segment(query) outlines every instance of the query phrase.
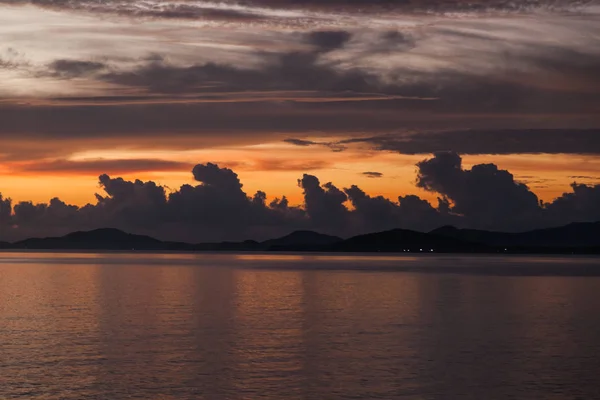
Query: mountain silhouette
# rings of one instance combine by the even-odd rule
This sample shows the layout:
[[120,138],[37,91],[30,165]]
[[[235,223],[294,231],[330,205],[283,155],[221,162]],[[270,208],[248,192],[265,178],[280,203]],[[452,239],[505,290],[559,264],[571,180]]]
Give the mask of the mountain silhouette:
[[17,242],[12,245],[13,248],[40,249],[85,249],[89,250],[93,249],[116,250],[184,250],[190,248],[189,244],[174,242],[164,242],[149,236],[130,234],[114,228],[102,228],[89,231],[79,231],[71,233],[61,237],[33,238]]
[[472,243],[454,238],[403,229],[395,229],[387,231],[356,236],[335,244],[331,246],[330,251],[337,251],[378,252],[482,252],[488,250],[492,250],[485,245]]
[[290,250],[294,249],[297,250],[308,249],[316,250],[343,241],[343,239],[338,237],[319,233],[313,231],[299,230],[282,237],[265,241],[260,244],[265,250]]
[[314,251],[337,252],[392,252],[499,253],[589,253],[600,254],[600,222],[593,223],[573,223],[565,226],[517,233],[496,232],[468,229],[461,229],[451,226],[445,226],[426,233],[403,229],[398,229],[355,236],[345,240],[341,238],[312,231],[296,231],[282,237],[259,242],[252,240],[236,242],[203,243],[193,244],[181,242],[162,241],[149,236],[126,233],[118,229],[108,228],[74,232],[60,237],[32,238],[12,243],[0,242],[0,249],[80,250],[132,250],[155,251]]
[[600,246],[600,222],[593,222],[591,223],[572,223],[564,226],[514,233],[498,232],[469,229],[459,229],[452,226],[445,226],[434,230],[430,232],[431,234],[482,244],[501,247],[591,247]]

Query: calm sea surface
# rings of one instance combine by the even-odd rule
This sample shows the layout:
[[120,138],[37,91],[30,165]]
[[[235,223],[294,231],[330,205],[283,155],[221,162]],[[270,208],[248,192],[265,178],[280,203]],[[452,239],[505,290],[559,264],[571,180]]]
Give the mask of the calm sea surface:
[[318,399],[600,399],[600,258],[446,256],[394,257],[287,255],[281,254],[262,255],[152,254],[0,253],[0,399]]

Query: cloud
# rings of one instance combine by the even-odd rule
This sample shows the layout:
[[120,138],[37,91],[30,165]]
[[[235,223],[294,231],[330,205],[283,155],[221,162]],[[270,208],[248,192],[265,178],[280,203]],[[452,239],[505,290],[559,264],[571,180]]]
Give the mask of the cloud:
[[90,0],[2,0],[2,3],[13,4],[29,4],[60,9],[79,9],[91,12],[113,12],[137,15],[163,15],[167,18],[192,18],[202,16],[202,10],[255,10],[267,13],[272,9],[296,10],[304,8],[313,9],[323,9],[334,8],[339,10],[360,12],[371,9],[380,11],[385,10],[400,9],[405,11],[413,9],[415,10],[468,11],[499,9],[510,10],[522,10],[543,6],[563,7],[582,4],[576,1],[525,1],[518,4],[505,0],[481,0],[473,2],[446,2],[438,0],[428,0],[415,5],[405,0],[253,0],[239,1],[225,0],[220,2],[204,1],[197,1],[168,3],[157,1],[136,1],[124,2],[113,0],[106,0],[102,2]]
[[24,67],[28,66],[29,64],[22,54],[13,48],[8,46],[4,51],[0,51],[0,70],[17,70]]
[[284,142],[298,146],[306,147],[309,146],[317,144],[320,144],[318,143],[313,141],[300,139],[291,138],[289,139],[285,139]]
[[[600,129],[507,129],[493,130],[474,129],[468,130],[429,132],[410,132],[349,139],[338,142],[340,146],[356,143],[364,143],[378,150],[393,151],[405,154],[427,154],[447,151],[451,151],[463,154],[538,154],[542,153],[555,154],[561,153],[572,154],[600,154]],[[317,144],[313,142],[305,145]]]
[[[455,151],[464,154],[567,151],[574,154],[596,154],[599,145],[593,132],[570,135],[581,128],[597,128],[599,103],[597,73],[600,50],[597,39],[597,16],[587,9],[576,15],[540,14],[531,19],[495,14],[464,16],[422,14],[397,18],[386,12],[374,11],[364,2],[335,3],[356,11],[350,21],[344,13],[320,7],[314,2],[298,2],[226,4],[206,2],[98,1],[34,1],[36,5],[68,10],[60,15],[31,7],[15,8],[24,21],[35,11],[40,31],[25,32],[11,44],[34,60],[35,67],[6,71],[0,102],[0,135],[6,139],[5,157],[25,157],[28,153],[11,150],[14,142],[53,157],[67,157],[66,149],[95,145],[105,136],[105,145],[142,147],[164,134],[162,146],[172,148],[231,144],[264,143],[279,135],[299,140],[338,137],[342,133],[354,140],[359,134],[367,145],[409,154],[428,154],[439,151]],[[170,13],[175,6],[198,13],[209,9],[251,11],[275,20],[269,27],[239,24],[231,31],[167,18],[159,24],[137,24],[105,17],[80,19],[70,11],[133,13],[146,9],[155,14]],[[299,21],[309,14],[316,22],[290,28],[277,22],[278,15],[293,15]],[[389,132],[413,129],[419,134],[384,136]],[[574,128],[543,131],[530,128],[549,128],[558,126]],[[10,41],[11,24],[0,36]],[[340,151],[344,144],[322,143]],[[52,27],[71,20],[59,32]],[[55,143],[42,143],[38,138],[51,138]],[[499,127],[496,132],[483,132],[491,126]],[[44,51],[50,42],[55,52]]]
[[127,174],[137,172],[160,171],[176,171],[185,170],[191,167],[189,163],[156,159],[95,159],[91,160],[83,160],[79,161],[65,160],[30,162],[14,165],[11,169],[21,172],[35,172],[39,174],[53,174],[57,172],[71,174],[92,174],[96,175],[99,173]]
[[598,176],[589,176],[585,175],[583,176],[579,175],[581,176],[569,176],[569,178],[573,179],[577,179],[594,180],[600,180],[600,177]]
[[315,146],[313,145],[328,147],[331,151],[336,152],[341,152],[347,149],[347,146],[342,143],[345,141],[337,142],[324,142],[308,140],[301,139],[295,138],[291,138],[282,140],[286,143],[302,147]]
[[12,200],[9,198],[4,198],[0,192],[0,226],[7,227],[5,226],[10,226],[11,221],[12,207]]
[[439,194],[437,206],[415,195],[400,196],[395,200],[369,195],[355,184],[341,190],[331,182],[322,184],[316,176],[305,174],[297,182],[304,195],[303,207],[291,206],[285,196],[267,202],[267,194],[261,191],[250,195],[245,192],[238,176],[233,170],[210,163],[196,165],[191,171],[197,185],[184,185],[174,191],[150,181],[129,180],[104,174],[99,177],[100,187],[104,193],[96,195],[96,203],[78,207],[54,198],[49,203],[13,202],[0,194],[0,240],[64,234],[71,231],[111,226],[137,233],[149,234],[164,239],[185,240],[190,242],[271,238],[298,229],[313,229],[345,236],[394,228],[404,228],[426,231],[448,224],[465,227],[515,231],[563,224],[574,221],[592,221],[600,219],[600,185],[573,184],[570,191],[551,202],[541,203],[527,185],[516,182],[511,174],[491,164],[478,164],[469,169],[463,169],[460,156],[454,153],[439,153],[418,163],[417,186]]
[[328,231],[342,229],[346,228],[348,222],[347,217],[350,211],[343,205],[347,200],[347,195],[330,182],[322,185],[317,177],[312,175],[304,174],[302,178],[298,180],[298,186],[303,189],[304,201],[304,207],[308,216],[319,227]]
[[307,160],[301,159],[297,160],[271,159],[259,159],[254,161],[254,163],[249,168],[255,171],[308,171],[324,169],[332,166],[332,162],[327,160],[313,160],[309,159]]
[[590,186],[583,184],[572,183],[571,187],[573,192],[565,193],[553,201],[545,204],[545,208],[549,214],[548,217],[554,224],[564,224],[572,222],[600,221],[600,184]]
[[368,171],[366,172],[362,172],[362,175],[364,175],[370,178],[380,178],[384,175],[380,172],[374,172]]
[[[262,91],[299,90],[303,91],[310,90],[338,93],[352,92],[356,93],[401,94],[396,90],[390,90],[375,76],[366,71],[357,69],[338,70],[331,65],[319,63],[320,49],[315,51],[297,51],[278,53],[257,54],[263,61],[260,68],[243,68],[211,62],[189,66],[171,65],[163,61],[154,61],[130,71],[111,71],[101,75],[99,79],[109,83],[132,87],[140,87],[153,92],[162,93],[193,93],[209,86],[213,91],[237,91],[258,90]],[[379,97],[382,101],[386,97]]]
[[52,62],[49,66],[52,74],[61,78],[73,78],[91,75],[99,72],[107,68],[106,64],[99,62],[89,61],[71,60],[63,59]]
[[93,0],[32,0],[26,1],[16,0],[4,0],[0,3],[17,4],[29,4],[40,7],[63,11],[79,12],[91,14],[112,14],[120,17],[186,20],[201,20],[246,21],[259,20],[273,14],[266,10],[254,7],[243,6],[232,2],[213,2],[209,1],[175,2],[145,1],[134,0],[125,2],[113,0],[105,0],[100,2]]
[[312,31],[307,34],[307,39],[309,43],[315,46],[320,50],[325,51],[329,51],[340,48],[347,42],[350,40],[352,35],[346,31]]
[[418,162],[417,187],[439,194],[452,203],[450,211],[455,214],[464,216],[472,225],[487,229],[518,229],[522,227],[530,226],[539,219],[541,211],[540,202],[535,194],[524,184],[515,181],[513,175],[506,170],[502,170],[493,164],[481,164],[473,166],[470,170],[463,169],[461,157],[457,153],[451,152],[435,153],[433,158],[428,159]]
[[352,187],[344,189],[354,209],[352,212],[353,223],[358,226],[361,232],[378,231],[400,227],[427,231],[444,224],[445,219],[439,211],[432,207],[430,203],[421,199],[417,196],[411,195],[399,198],[397,203],[382,196],[378,196],[372,197],[355,185],[350,186]]

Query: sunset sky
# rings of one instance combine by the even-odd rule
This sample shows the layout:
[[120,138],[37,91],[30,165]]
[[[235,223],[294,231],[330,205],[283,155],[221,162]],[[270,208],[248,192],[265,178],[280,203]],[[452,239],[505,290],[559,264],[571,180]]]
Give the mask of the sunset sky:
[[[285,195],[290,205],[308,210],[306,187],[297,182],[306,174],[341,189],[355,185],[372,198],[380,195],[396,203],[399,196],[414,194],[438,207],[437,198],[448,200],[452,214],[469,217],[469,211],[460,211],[460,194],[422,178],[424,169],[416,164],[444,151],[461,156],[463,173],[474,166],[491,163],[513,175],[512,185],[534,193],[539,201],[550,203],[572,190],[573,181],[587,188],[585,212],[577,205],[578,219],[593,219],[596,214],[589,196],[600,196],[600,79],[600,3],[593,1],[526,1],[486,0],[471,2],[439,0],[408,1],[329,0],[165,1],[149,0],[0,0],[0,194],[12,203],[0,207],[0,239],[9,240],[38,232],[59,233],[72,227],[41,213],[20,218],[12,208],[20,202],[47,203],[52,197],[80,208],[113,196],[99,180],[101,174],[130,181],[152,181],[170,195],[184,185],[210,184],[191,173],[195,165],[211,163],[235,171],[249,198],[257,191],[266,191],[266,204]],[[217,238],[266,237],[265,223],[246,222],[242,231],[232,225]],[[155,234],[167,225],[164,220],[150,227],[127,222],[126,229]],[[480,227],[514,229],[550,225],[537,219],[528,226],[493,224]],[[186,227],[178,237],[201,240],[208,234],[188,235],[195,228]],[[349,211],[357,207],[350,197],[341,201]],[[278,232],[303,224],[278,224]],[[510,190],[498,186],[496,198]],[[99,226],[90,218],[82,227]]]

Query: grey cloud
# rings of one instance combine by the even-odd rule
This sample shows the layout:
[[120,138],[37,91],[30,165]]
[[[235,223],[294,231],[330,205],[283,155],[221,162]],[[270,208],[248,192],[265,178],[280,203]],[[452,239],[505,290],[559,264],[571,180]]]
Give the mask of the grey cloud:
[[183,67],[174,66],[161,62],[153,62],[133,71],[114,71],[101,75],[100,80],[127,86],[142,87],[158,93],[184,93],[197,92],[199,87],[210,85],[215,89],[232,91],[241,90],[260,90],[264,91],[283,90],[314,90],[336,92],[344,92],[348,91],[372,93],[377,92],[382,85],[377,77],[359,70],[338,71],[329,66],[318,64],[319,53],[318,52],[293,52],[277,54],[264,54],[265,66],[261,69],[244,69],[212,63]]
[[340,142],[341,145],[353,143],[365,143],[379,150],[394,151],[405,154],[427,154],[444,151],[452,151],[462,154],[492,154],[539,153],[600,154],[600,129],[522,129],[478,130],[468,130],[431,132],[417,132],[383,135],[351,139]]
[[591,1],[564,0],[560,1],[544,0],[527,0],[516,2],[505,0],[484,0],[465,2],[438,0],[429,0],[418,2],[413,2],[406,0],[282,0],[248,0],[246,4],[263,5],[272,7],[291,8],[304,7],[314,9],[329,9],[362,12],[368,11],[375,12],[389,12],[395,10],[401,11],[428,12],[466,12],[500,10],[505,11],[526,11],[539,8],[560,10],[579,5],[589,4]]
[[318,144],[317,142],[307,140],[291,138],[289,139],[285,139],[284,142],[298,146],[300,146],[305,147],[313,145]]
[[22,68],[29,65],[29,62],[25,58],[23,54],[11,47],[7,47],[4,51],[0,51],[0,70],[4,69],[7,70],[14,70]]
[[48,66],[52,74],[61,78],[72,78],[90,75],[98,72],[107,68],[105,64],[100,62],[62,59],[53,62]]
[[376,172],[368,171],[366,172],[362,172],[362,175],[364,175],[370,178],[380,178],[384,175],[380,172]]
[[200,20],[207,19],[229,21],[243,21],[260,20],[264,17],[251,9],[236,7],[234,2],[229,2],[230,7],[226,7],[228,2],[222,2],[221,4],[208,2],[201,3],[188,2],[178,2],[174,3],[155,1],[128,1],[106,0],[102,1],[90,0],[1,0],[0,3],[17,4],[23,5],[28,4],[40,7],[65,11],[81,12],[85,13],[114,15],[123,17],[140,18],[165,19]]
[[339,142],[324,142],[305,140],[303,139],[291,138],[289,139],[285,139],[284,142],[290,144],[302,147],[315,146],[315,145],[320,146],[328,147],[331,151],[336,152],[341,152],[347,149],[345,145]]
[[[134,149],[178,149],[207,148],[215,146],[256,144],[282,140],[291,136],[301,140],[302,136],[320,137],[349,136],[354,138],[343,142],[331,143],[323,140],[321,145],[340,151],[354,142],[373,148],[381,148],[408,153],[427,154],[427,150],[452,150],[472,154],[498,153],[502,147],[494,148],[485,144],[485,132],[491,121],[500,126],[538,125],[543,128],[560,123],[564,117],[552,117],[536,120],[511,116],[469,115],[459,118],[439,118],[412,108],[414,102],[392,101],[394,110],[381,106],[374,108],[361,104],[308,103],[304,104],[267,103],[207,104],[157,104],[94,106],[84,105],[46,106],[13,106],[0,104],[0,134],[3,139],[3,149],[0,158],[5,162],[13,160],[30,161],[42,158],[66,157],[74,152],[87,150],[92,146],[99,150],[110,147],[123,146]],[[562,147],[540,141],[540,148],[535,148],[535,141],[516,138],[513,143],[506,142],[506,151],[564,152],[594,154],[598,151],[593,132],[583,133],[575,126],[592,127],[597,116],[568,120],[574,129],[564,131],[563,139],[556,139]],[[414,137],[418,145],[412,145],[408,138],[406,144],[401,140],[406,134],[369,136],[374,140],[365,140],[365,132],[395,132],[400,127],[419,131],[435,129],[463,128],[467,125],[482,133],[479,140],[474,133],[473,142],[481,144],[477,147],[465,140],[445,141],[439,147],[436,140],[432,144]],[[543,141],[545,131],[541,129],[538,136]],[[525,147],[519,144],[522,139],[530,143]],[[581,137],[582,146],[577,144],[575,137]],[[491,135],[490,141],[500,140]],[[390,143],[391,138],[395,138],[393,147]],[[386,137],[382,143],[380,136]]]
[[307,38],[309,43],[315,46],[320,50],[329,51],[340,48],[347,42],[349,41],[352,35],[346,31],[312,31],[307,34]]
[[[559,75],[552,82],[563,82],[569,89],[539,86],[534,79],[508,80],[504,77],[491,74],[480,76],[468,73],[448,72],[439,71],[434,74],[416,71],[398,66],[390,77],[379,76],[377,72],[358,68],[341,68],[333,61],[323,62],[321,50],[255,54],[264,61],[259,68],[247,69],[213,63],[207,63],[188,66],[171,65],[163,60],[152,61],[134,70],[108,70],[96,75],[96,79],[109,83],[146,90],[154,93],[178,95],[206,92],[206,87],[210,87],[212,92],[275,91],[313,91],[331,96],[346,96],[350,94],[377,94],[376,101],[366,101],[360,106],[366,110],[377,108],[387,110],[397,109],[399,102],[405,110],[419,110],[444,115],[467,113],[507,114],[524,115],[542,113],[586,113],[591,115],[600,102],[597,92],[588,89],[597,85],[596,75],[589,73],[583,74],[580,66],[575,61],[563,60]],[[389,50],[401,51],[386,44],[389,38],[373,45],[375,49],[380,45]],[[589,64],[585,69],[595,72],[598,60],[595,64]]]

